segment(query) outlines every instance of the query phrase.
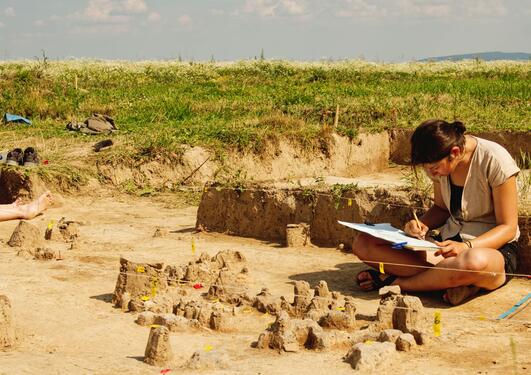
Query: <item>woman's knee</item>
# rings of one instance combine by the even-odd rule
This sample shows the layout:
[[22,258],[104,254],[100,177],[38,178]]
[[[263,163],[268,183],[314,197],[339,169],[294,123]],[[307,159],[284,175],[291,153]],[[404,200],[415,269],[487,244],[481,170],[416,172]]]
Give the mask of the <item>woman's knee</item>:
[[488,260],[486,256],[476,249],[471,249],[465,253],[462,259],[461,258],[462,269],[469,271],[482,271],[486,269],[488,265]]
[[489,269],[489,258],[488,254],[480,249],[472,249],[461,255],[459,260],[458,267],[461,271],[457,272],[455,276],[457,280],[462,281],[472,281],[476,279],[483,274],[480,272]]
[[372,248],[374,243],[374,237],[363,233],[360,233],[352,245],[352,249],[353,253],[361,259],[367,258],[370,248]]

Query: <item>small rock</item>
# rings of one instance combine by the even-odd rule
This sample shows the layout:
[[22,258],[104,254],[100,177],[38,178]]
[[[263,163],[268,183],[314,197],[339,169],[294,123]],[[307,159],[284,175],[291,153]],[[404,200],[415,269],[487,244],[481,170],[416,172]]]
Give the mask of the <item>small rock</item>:
[[39,260],[51,260],[55,259],[57,260],[61,260],[63,259],[60,253],[61,252],[56,251],[46,248],[37,248],[34,253],[34,259]]
[[154,238],[166,237],[169,233],[168,229],[157,227],[153,235]]
[[424,313],[424,308],[419,298],[412,296],[401,296],[398,300],[397,309],[395,309],[393,316],[393,328],[398,329],[406,333],[409,333],[415,330],[421,331],[421,325]]
[[418,330],[414,330],[410,332],[414,337],[417,345],[425,345],[429,343],[429,335],[425,332]]
[[395,329],[387,329],[383,331],[382,331],[378,337],[378,341],[383,342],[387,342],[396,343],[397,339],[404,333],[402,331]]
[[188,361],[184,365],[185,368],[192,369],[226,369],[229,364],[229,359],[228,355],[224,352],[213,350],[208,351],[196,351]]
[[405,333],[400,335],[396,341],[396,349],[399,351],[410,351],[412,347],[416,346],[416,342],[414,336],[409,333]]
[[386,298],[392,295],[400,295],[401,291],[400,286],[396,285],[388,285],[390,286],[385,286],[379,289],[379,295],[381,299]]
[[359,343],[353,346],[347,355],[345,359],[354,369],[367,372],[374,370],[379,367],[384,366],[393,361],[397,355],[396,349],[394,344],[387,342],[374,342],[372,343]]
[[135,321],[136,323],[142,326],[148,326],[154,324],[155,320],[155,315],[153,312],[149,311],[146,311],[139,313],[136,320]]

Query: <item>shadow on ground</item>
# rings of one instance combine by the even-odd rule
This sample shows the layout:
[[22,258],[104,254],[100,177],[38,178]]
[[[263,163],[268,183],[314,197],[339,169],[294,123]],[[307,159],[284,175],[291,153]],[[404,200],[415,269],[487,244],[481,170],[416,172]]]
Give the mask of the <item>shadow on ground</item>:
[[113,294],[111,293],[106,293],[104,294],[91,296],[88,298],[98,300],[108,303],[110,303],[112,302]]

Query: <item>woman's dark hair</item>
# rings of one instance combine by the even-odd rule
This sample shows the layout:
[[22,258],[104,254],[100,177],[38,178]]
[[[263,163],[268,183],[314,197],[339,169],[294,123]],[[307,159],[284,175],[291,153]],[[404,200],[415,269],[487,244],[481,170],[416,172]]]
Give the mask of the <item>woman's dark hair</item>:
[[463,150],[465,143],[465,138],[464,134],[466,130],[465,126],[461,122],[457,121],[452,123],[442,120],[432,119],[424,122],[416,128],[411,138],[411,161],[412,165],[416,165],[436,162],[450,155],[451,149],[456,146]]

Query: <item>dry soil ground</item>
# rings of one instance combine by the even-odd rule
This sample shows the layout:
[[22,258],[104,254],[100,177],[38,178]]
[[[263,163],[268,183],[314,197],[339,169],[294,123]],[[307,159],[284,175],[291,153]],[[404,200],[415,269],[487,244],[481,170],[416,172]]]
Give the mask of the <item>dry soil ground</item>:
[[[83,222],[79,250],[67,250],[67,244],[53,244],[57,248],[63,246],[64,261],[37,261],[16,255],[17,251],[6,244],[17,222],[0,223],[0,292],[10,298],[19,340],[18,347],[13,351],[0,354],[0,374],[158,374],[162,368],[148,366],[142,362],[149,330],[134,323],[134,315],[121,312],[110,303],[118,273],[120,255],[132,260],[183,264],[192,259],[191,238],[195,238],[197,252],[205,251],[212,255],[221,250],[230,249],[242,251],[248,259],[252,291],[258,293],[262,286],[268,286],[273,294],[292,296],[292,280],[307,280],[313,286],[319,280],[327,280],[330,289],[358,298],[358,312],[363,315],[374,315],[378,304],[377,293],[364,293],[353,287],[352,278],[362,266],[354,256],[329,248],[284,248],[274,243],[210,233],[193,233],[197,207],[172,208],[171,199],[135,198],[127,196],[110,196],[102,193],[89,197],[66,197],[61,207],[51,209],[32,221],[43,231],[50,220],[63,217]],[[420,295],[430,314],[436,309],[442,312],[442,337],[432,339],[429,345],[399,355],[400,361],[387,368],[397,374],[425,373],[434,374],[494,374],[529,373],[531,369],[531,323],[531,313],[525,310],[509,321],[495,322],[477,317],[494,318],[529,292],[530,280],[514,279],[506,286],[494,292],[480,296],[462,306],[449,308],[440,302],[440,295]],[[197,350],[201,350],[207,345],[227,352],[231,359],[229,369],[213,371],[218,374],[294,374],[311,372],[317,374],[350,374],[355,371],[341,359],[347,351],[283,353],[255,349],[250,346],[273,318],[252,313],[252,324],[242,324],[240,331],[232,333],[200,332],[172,333],[171,340],[177,364],[182,364]],[[171,232],[163,238],[152,238],[156,226],[167,229]],[[169,374],[192,372],[175,366]]]

